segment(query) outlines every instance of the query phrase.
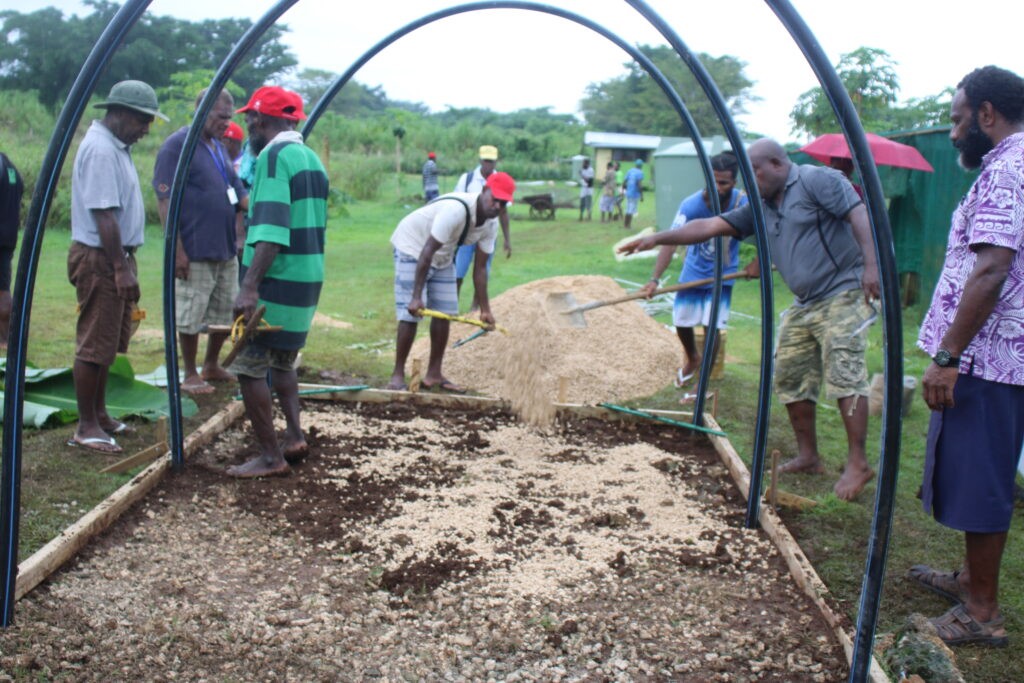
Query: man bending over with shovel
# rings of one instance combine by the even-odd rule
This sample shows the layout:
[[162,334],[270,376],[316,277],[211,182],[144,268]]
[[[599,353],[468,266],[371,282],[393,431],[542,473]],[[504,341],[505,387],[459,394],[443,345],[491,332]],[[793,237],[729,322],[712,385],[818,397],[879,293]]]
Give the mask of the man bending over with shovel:
[[[406,390],[405,364],[415,338],[418,322],[425,311],[451,316],[458,314],[458,300],[453,257],[457,248],[464,245],[477,245],[473,266],[473,283],[479,296],[480,320],[489,325],[494,325],[487,293],[487,260],[495,249],[499,213],[513,197],[515,182],[511,176],[500,171],[489,174],[483,190],[472,193],[453,192],[438,198],[403,218],[391,237],[394,253],[395,272],[394,289],[398,322],[395,365],[392,376],[386,388],[392,390]],[[427,370],[422,380],[422,387],[463,394],[464,389],[443,377],[442,364],[450,327],[449,319],[433,316],[430,327],[430,353]]]
[[[846,467],[833,489],[838,498],[849,501],[857,497],[874,474],[866,459],[867,407],[866,330],[876,315],[868,303],[880,297],[879,277],[866,207],[844,175],[830,168],[793,164],[779,143],[763,137],[747,150],[764,207],[770,251],[780,275],[795,295],[794,305],[783,313],[779,331],[774,389],[787,409],[799,453],[779,468],[781,472],[824,473],[825,467],[816,445],[816,405],[822,382],[828,399],[837,401],[845,427],[848,446]],[[689,221],[683,227],[631,241],[619,249],[630,254],[666,244],[696,244],[717,236],[747,238],[754,234],[752,206],[748,204],[718,216]]]
[[[264,86],[255,91],[247,105],[237,112],[245,114],[251,148],[258,155],[250,198],[250,218],[240,273],[242,279],[234,307],[235,314],[250,322],[259,306],[265,306],[267,321],[283,329],[258,335],[242,348],[229,369],[238,376],[245,408],[258,443],[259,455],[242,465],[226,469],[228,475],[242,478],[287,475],[291,464],[303,458],[309,449],[300,425],[300,408],[295,360],[306,339],[322,288],[324,268],[324,250],[329,182],[322,163],[295,129],[297,122],[305,118],[301,96],[277,86]],[[287,424],[283,444],[279,444],[274,426],[271,390],[266,380],[268,372]]]

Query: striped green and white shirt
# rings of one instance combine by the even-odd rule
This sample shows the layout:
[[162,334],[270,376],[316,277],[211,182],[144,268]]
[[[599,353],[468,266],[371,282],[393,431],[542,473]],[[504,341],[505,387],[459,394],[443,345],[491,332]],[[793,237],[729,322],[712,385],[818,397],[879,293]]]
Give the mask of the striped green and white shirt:
[[250,194],[249,225],[240,274],[243,278],[252,261],[257,242],[271,242],[282,246],[259,286],[259,303],[266,306],[265,320],[272,325],[282,325],[282,331],[261,335],[260,342],[271,348],[290,350],[303,348],[312,321],[322,287],[324,271],[324,250],[329,182],[324,167],[315,153],[302,143],[301,133],[287,131],[276,136],[262,152],[257,160],[253,185]]

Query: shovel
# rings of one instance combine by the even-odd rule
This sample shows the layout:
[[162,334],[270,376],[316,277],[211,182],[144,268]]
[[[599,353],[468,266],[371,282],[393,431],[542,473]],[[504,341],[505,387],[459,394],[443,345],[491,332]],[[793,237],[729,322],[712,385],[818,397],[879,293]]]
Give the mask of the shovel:
[[466,323],[487,330],[495,329],[504,334],[508,334],[508,330],[498,325],[491,325],[480,320],[457,315],[452,315],[426,308],[419,309],[420,316],[426,316],[456,322]]
[[[625,296],[613,299],[593,302],[582,305],[577,305],[571,293],[564,292],[556,293],[549,293],[547,301],[547,305],[550,311],[558,314],[567,316],[566,321],[569,326],[585,328],[587,324],[584,312],[602,307],[626,302],[646,297],[642,290]],[[714,284],[714,278],[705,278],[684,283],[672,285],[654,290],[651,296]],[[746,272],[740,271],[722,277],[723,281],[746,277]]]
[[[242,325],[242,318],[237,319],[235,324],[229,328],[233,345],[229,352],[221,362],[222,368],[230,365],[240,352],[254,336],[263,332],[281,331],[282,327],[269,325],[262,320],[266,309],[265,305],[260,305],[255,311],[252,317]],[[219,330],[216,326],[208,326],[215,331]]]

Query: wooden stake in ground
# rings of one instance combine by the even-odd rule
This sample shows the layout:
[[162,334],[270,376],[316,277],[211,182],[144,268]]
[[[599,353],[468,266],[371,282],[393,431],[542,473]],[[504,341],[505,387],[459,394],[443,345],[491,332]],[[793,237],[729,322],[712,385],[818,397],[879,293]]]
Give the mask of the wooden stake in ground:
[[408,384],[409,391],[414,393],[419,391],[421,383],[421,359],[415,357],[412,361],[410,377]]
[[130,456],[112,464],[100,470],[101,473],[120,473],[128,470],[138,465],[148,463],[165,453],[169,450],[167,435],[167,422],[166,417],[160,417],[157,423],[157,441],[153,444]]

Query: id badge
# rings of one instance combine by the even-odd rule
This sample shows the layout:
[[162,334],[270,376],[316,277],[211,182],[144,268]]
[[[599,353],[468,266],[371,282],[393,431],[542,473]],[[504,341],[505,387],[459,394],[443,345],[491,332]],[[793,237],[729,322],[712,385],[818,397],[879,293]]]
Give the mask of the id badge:
[[236,192],[233,187],[227,187],[227,194],[229,201],[232,205],[237,205],[239,200]]

